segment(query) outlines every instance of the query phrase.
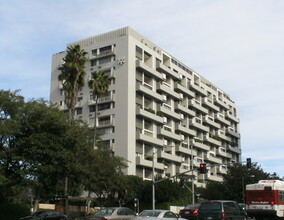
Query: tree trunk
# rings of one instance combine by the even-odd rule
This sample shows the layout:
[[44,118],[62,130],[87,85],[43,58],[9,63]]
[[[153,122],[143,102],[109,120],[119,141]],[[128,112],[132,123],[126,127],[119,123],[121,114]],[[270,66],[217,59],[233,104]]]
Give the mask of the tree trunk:
[[98,104],[98,98],[100,97],[96,96],[95,103],[96,109],[95,107],[94,122],[94,149],[96,146],[96,140],[97,126],[96,127],[97,118]]
[[68,178],[69,177],[65,176],[64,183],[64,214],[67,215],[68,215]]

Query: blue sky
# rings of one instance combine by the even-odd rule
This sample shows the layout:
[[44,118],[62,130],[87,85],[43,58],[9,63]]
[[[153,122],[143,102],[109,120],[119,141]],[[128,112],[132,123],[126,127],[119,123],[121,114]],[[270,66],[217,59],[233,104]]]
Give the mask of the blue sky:
[[52,54],[66,50],[66,44],[72,42],[127,26],[131,27],[152,41],[185,64],[229,94],[239,107],[243,161],[247,157],[251,157],[253,162],[258,162],[265,172],[276,172],[280,177],[284,177],[284,146],[283,142],[284,132],[284,85],[284,0],[278,0],[154,0],[103,0],[10,0],[1,2],[0,7],[0,89],[11,90],[21,89],[21,93],[26,99],[42,97],[49,100],[51,61]]

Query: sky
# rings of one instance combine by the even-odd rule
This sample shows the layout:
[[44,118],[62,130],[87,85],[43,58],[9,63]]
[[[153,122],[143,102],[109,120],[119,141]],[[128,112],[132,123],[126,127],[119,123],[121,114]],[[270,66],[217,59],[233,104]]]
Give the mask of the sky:
[[9,90],[21,90],[20,94],[24,96],[27,100],[33,98],[44,98],[49,100],[51,72],[51,60],[53,54],[66,50],[66,44],[128,26],[147,38],[183,63],[230,95],[239,108],[242,155],[242,161],[251,158],[253,163],[258,163],[265,172],[271,173],[276,172],[280,177],[284,177],[284,146],[282,138],[284,138],[284,13],[284,0],[278,0],[107,0],[11,0],[0,2],[0,89]]

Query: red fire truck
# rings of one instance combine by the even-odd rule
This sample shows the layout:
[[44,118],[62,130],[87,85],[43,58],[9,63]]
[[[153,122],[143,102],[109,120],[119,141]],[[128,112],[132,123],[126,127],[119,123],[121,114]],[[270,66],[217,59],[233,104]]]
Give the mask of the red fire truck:
[[284,217],[284,182],[280,180],[260,180],[258,183],[246,185],[246,211],[249,217],[255,217],[256,220],[260,219],[269,218]]

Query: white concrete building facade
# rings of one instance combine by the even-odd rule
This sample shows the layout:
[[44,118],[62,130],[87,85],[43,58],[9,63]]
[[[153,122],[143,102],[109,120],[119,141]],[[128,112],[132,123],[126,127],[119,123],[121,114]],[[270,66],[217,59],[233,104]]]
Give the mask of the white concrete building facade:
[[[195,170],[185,175],[195,175],[196,179],[222,181],[222,175],[226,173],[228,163],[240,162],[241,157],[239,119],[237,106],[226,93],[158,46],[129,27],[120,29],[69,44],[66,46],[78,44],[87,52],[89,61],[85,67],[87,74],[85,86],[79,93],[78,102],[76,106],[76,118],[81,118],[85,120],[92,126],[96,123],[97,128],[105,143],[110,146],[115,154],[124,158],[128,161],[128,167],[125,171],[126,174],[139,176],[145,179],[152,179],[152,166],[154,160],[155,175],[170,176],[192,169]],[[95,108],[91,90],[87,86],[90,79],[90,74],[95,71],[103,71],[112,79],[108,94],[100,99],[98,104],[97,121],[94,123],[94,114]],[[59,67],[66,52],[61,52],[53,56],[52,63],[51,86],[50,101],[57,104],[61,110],[66,109],[61,82],[58,81]],[[201,163],[207,163],[208,173],[204,175],[196,171]]]

